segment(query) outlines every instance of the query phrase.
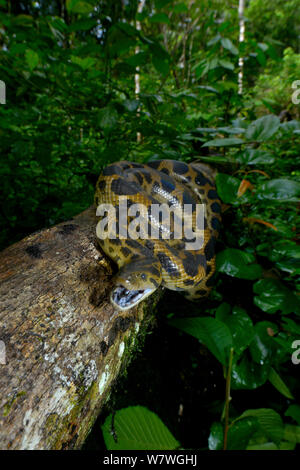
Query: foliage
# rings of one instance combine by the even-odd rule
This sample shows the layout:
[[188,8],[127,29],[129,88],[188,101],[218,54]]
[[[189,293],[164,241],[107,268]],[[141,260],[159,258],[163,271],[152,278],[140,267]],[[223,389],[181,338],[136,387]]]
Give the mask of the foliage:
[[[224,448],[224,429],[227,434],[227,449],[290,448],[299,441],[299,405],[296,401],[299,388],[291,364],[294,343],[299,337],[299,246],[297,236],[297,203],[300,191],[298,170],[300,134],[299,109],[291,100],[291,84],[298,78],[299,60],[296,41],[295,2],[276,1],[275,15],[260,1],[252,0],[246,12],[246,35],[244,44],[238,44],[238,8],[232,8],[217,0],[190,2],[186,0],[149,0],[141,13],[137,13],[137,1],[121,2],[70,0],[58,2],[8,2],[0,0],[0,78],[6,83],[7,105],[0,105],[1,190],[0,202],[1,246],[14,242],[35,230],[52,225],[71,217],[92,204],[94,185],[101,168],[111,162],[123,159],[141,161],[164,158],[206,162],[218,168],[217,189],[223,204],[223,226],[217,248],[217,276],[212,294],[203,307],[180,306],[182,311],[189,310],[189,316],[170,312],[169,324],[205,345],[215,358],[215,365],[223,368],[225,379],[230,378],[232,391],[252,390],[270,385],[278,391],[278,401],[271,406],[268,401],[258,410],[254,399],[245,412],[239,412],[231,405],[229,416],[217,415],[207,434],[209,449]],[[124,443],[127,448],[138,445],[159,448],[176,448],[178,444],[157,417],[140,406],[116,412],[115,427],[122,446],[125,425],[137,429],[143,419],[162,430],[164,438],[158,442],[143,429],[145,440],[137,444]],[[239,96],[237,83],[238,57],[244,56],[244,94]],[[115,445],[108,433],[111,419],[103,425],[109,449]],[[135,76],[139,72],[141,93],[135,93]],[[280,114],[283,109],[289,113],[284,121]],[[233,356],[229,373],[230,353],[233,349]]]

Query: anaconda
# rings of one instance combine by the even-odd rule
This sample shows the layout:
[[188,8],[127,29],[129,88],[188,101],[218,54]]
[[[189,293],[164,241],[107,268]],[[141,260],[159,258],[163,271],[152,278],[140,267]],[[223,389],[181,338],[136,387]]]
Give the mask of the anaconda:
[[[213,283],[212,277],[215,271],[215,243],[219,233],[221,218],[221,203],[217,194],[214,179],[215,172],[207,165],[200,163],[187,163],[171,160],[157,160],[146,164],[124,161],[111,164],[104,169],[97,182],[95,196],[96,206],[110,204],[115,210],[115,227],[109,218],[101,212],[101,221],[107,224],[97,224],[97,235],[100,246],[107,256],[117,264],[119,271],[115,277],[110,299],[113,305],[120,310],[126,310],[136,305],[156,290],[160,285],[172,290],[181,291],[189,300],[195,300],[208,295]],[[189,204],[192,209],[191,222],[194,229],[196,222],[196,205],[201,203],[204,208],[204,214],[202,230],[202,246],[197,249],[186,249],[186,238],[183,233],[181,238],[175,238],[177,218],[172,216],[167,239],[165,233],[165,226],[159,217],[154,217],[149,208],[156,204],[166,204],[170,209],[181,208]],[[129,214],[131,205],[141,204],[147,209],[143,216],[148,218],[148,237],[134,239],[128,236],[123,238],[120,233],[134,218],[129,215],[121,221],[120,204],[125,204]],[[157,238],[151,238],[151,228],[156,228],[159,234]]]

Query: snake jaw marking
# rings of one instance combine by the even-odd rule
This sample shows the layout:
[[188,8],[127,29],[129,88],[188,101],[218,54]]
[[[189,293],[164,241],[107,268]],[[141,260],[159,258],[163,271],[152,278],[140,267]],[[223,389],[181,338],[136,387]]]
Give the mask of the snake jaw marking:
[[[212,277],[215,271],[215,241],[218,236],[221,219],[221,204],[217,194],[214,182],[214,172],[209,166],[199,163],[189,164],[172,160],[162,160],[145,164],[123,161],[107,166],[99,177],[96,187],[95,200],[97,205],[109,205],[116,209],[117,217],[117,225],[121,230],[125,223],[117,209],[124,196],[132,204],[140,204],[146,207],[146,221],[149,229],[159,224],[159,237],[133,239],[129,236],[124,238],[119,235],[113,238],[104,236],[104,228],[97,229],[97,235],[101,248],[107,256],[117,263],[119,271],[115,277],[110,299],[112,304],[119,310],[125,311],[135,306],[151,294],[160,286],[183,293],[190,300],[196,300],[207,295],[213,283]],[[203,204],[205,208],[204,224],[201,231],[201,247],[197,248],[192,243],[184,244],[185,238],[179,239],[175,235],[181,227],[179,222],[173,217],[170,238],[166,239],[162,236],[163,230],[159,218],[151,219],[151,204],[161,206],[165,204],[172,208],[176,206],[183,208],[186,203],[194,205]],[[190,216],[194,228],[198,227],[196,219],[196,213],[194,209]],[[128,226],[131,220],[130,215],[125,217]]]

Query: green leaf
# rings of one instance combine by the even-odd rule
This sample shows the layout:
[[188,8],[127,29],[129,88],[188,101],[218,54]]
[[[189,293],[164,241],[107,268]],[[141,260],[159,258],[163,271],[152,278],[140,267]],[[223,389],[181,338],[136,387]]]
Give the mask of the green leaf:
[[158,56],[152,56],[152,62],[156,70],[164,76],[166,76],[169,72],[169,64],[168,60]]
[[115,108],[108,106],[109,107],[102,108],[99,113],[99,124],[102,129],[106,131],[109,131],[113,129],[116,125],[118,120],[118,114]]
[[179,4],[175,4],[172,8],[172,12],[173,11],[177,13],[187,13],[188,11],[188,10],[187,6],[183,3],[177,3]]
[[90,13],[94,11],[94,6],[89,3],[85,1],[79,0],[66,0],[66,6],[67,10],[71,13],[86,14]]
[[289,441],[289,442],[300,443],[300,426],[289,425],[285,425],[284,430],[283,436],[284,440]]
[[219,65],[226,69],[232,70],[233,72],[234,68],[234,64],[232,64],[232,62],[226,60],[220,59],[219,60]]
[[213,423],[210,430],[210,434],[208,440],[208,446],[209,450],[222,450],[223,448],[223,438],[224,432],[223,427],[220,422],[216,422],[214,423]]
[[140,104],[141,103],[137,100],[131,100],[127,99],[122,102],[122,104],[125,108],[127,111],[131,112],[135,112],[138,108]]
[[247,417],[256,417],[261,428],[266,437],[267,437],[276,444],[279,444],[283,436],[283,423],[281,418],[279,414],[272,409],[264,408],[254,409],[247,410],[238,418],[241,419]]
[[233,45],[232,41],[228,38],[222,38],[221,41],[222,46],[226,49],[230,51],[232,54],[237,55],[238,53],[238,49]]
[[251,355],[254,361],[259,364],[269,363],[271,359],[275,354],[278,347],[272,336],[277,332],[277,328],[275,324],[267,321],[263,321],[255,324],[254,329],[255,333],[254,338],[252,342],[249,347]]
[[268,181],[262,184],[257,190],[257,195],[259,199],[266,199],[271,201],[282,202],[298,202],[300,197],[300,183],[289,179],[280,178]]
[[27,49],[25,53],[25,58],[29,68],[31,71],[35,69],[39,62],[39,54],[31,49]]
[[90,19],[84,18],[86,19],[82,19],[75,21],[76,22],[70,24],[67,28],[69,32],[78,31],[85,31],[90,30],[95,27],[97,26],[97,20],[95,19]]
[[265,141],[271,138],[277,131],[280,125],[280,121],[278,117],[273,115],[266,115],[252,122],[248,127],[245,134],[246,139],[253,141]]
[[232,368],[232,378],[231,383],[232,389],[246,389],[251,390],[257,388],[265,383],[268,378],[270,369],[270,365],[266,362],[261,365],[254,362],[249,359],[246,354],[247,350],[237,362],[233,363]]
[[156,13],[149,17],[149,22],[154,23],[163,23],[170,24],[170,21],[168,16],[164,13]]
[[255,259],[253,255],[238,249],[232,248],[227,248],[217,254],[216,261],[216,268],[218,272],[221,272],[233,277],[252,280],[256,279],[260,277],[262,273],[262,269],[260,265],[254,263]]
[[149,46],[151,51],[152,57],[152,62],[154,66],[158,72],[165,76],[169,73],[169,55],[163,47],[158,44],[153,44]]
[[254,296],[254,303],[260,308],[264,311],[268,313],[273,314],[280,310],[285,314],[288,314],[293,312],[300,313],[300,302],[296,295],[292,292],[279,281],[275,279],[268,278],[266,279],[262,279],[255,283],[253,287],[254,293],[259,295]]
[[289,406],[285,413],[285,416],[288,416],[292,418],[296,421],[299,426],[300,424],[300,406],[296,404],[293,404]]
[[219,196],[224,203],[229,204],[236,202],[238,198],[237,197],[238,190],[240,186],[241,181],[237,178],[233,177],[233,176],[221,173],[216,174],[216,181],[217,191]]
[[119,410],[115,413],[112,427],[112,415],[109,415],[102,426],[103,435],[106,446],[108,450],[170,450],[178,448],[180,444],[173,436],[157,415],[146,408],[141,406],[134,406]]
[[269,153],[265,151],[258,149],[247,148],[244,152],[239,154],[235,157],[238,162],[245,165],[267,164],[273,164],[275,160],[275,157]]
[[247,450],[278,450],[278,447],[272,442],[265,442],[261,444],[252,444],[247,446],[246,449]]
[[232,336],[228,327],[223,323],[211,317],[195,317],[191,318],[173,319],[169,320],[169,324],[191,335],[200,340],[223,365],[227,365],[229,350],[232,346]]
[[71,61],[76,64],[80,66],[83,70],[86,70],[90,68],[93,68],[96,62],[96,59],[91,57],[86,57],[82,58],[77,56],[72,55],[71,57]]
[[247,314],[245,310],[239,307],[234,307],[230,315],[230,308],[228,304],[224,303],[217,308],[216,314],[216,318],[226,324],[229,328],[231,332],[233,340],[233,346],[236,357],[239,357],[244,350],[249,346],[254,337],[254,330],[252,321]]
[[227,450],[242,450],[246,449],[247,445],[248,445],[249,441],[257,428],[257,424],[256,420],[250,417],[246,417],[248,418],[240,419],[230,426],[228,431],[228,435]]
[[272,368],[271,367],[270,372],[270,373],[268,378],[270,382],[281,394],[290,399],[294,398],[290,391],[277,372]]
[[208,146],[220,147],[231,146],[244,144],[245,142],[243,139],[232,137],[228,138],[218,139],[211,140],[207,142],[202,146],[205,147],[210,147]]

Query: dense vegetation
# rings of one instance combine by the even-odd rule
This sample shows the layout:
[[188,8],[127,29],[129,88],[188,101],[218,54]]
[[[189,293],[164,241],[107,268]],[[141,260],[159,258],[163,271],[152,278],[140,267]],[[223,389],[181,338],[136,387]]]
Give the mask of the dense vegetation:
[[[152,399],[132,391],[132,379],[122,386],[130,390],[127,401],[115,399],[115,409],[124,408],[115,417],[115,432],[120,435],[117,444],[110,433],[111,415],[101,421],[107,448],[173,448],[178,446],[215,449],[292,448],[300,441],[300,420],[299,383],[296,378],[300,360],[299,291],[299,241],[297,237],[297,205],[300,193],[299,171],[300,129],[300,78],[299,1],[276,0],[268,4],[260,0],[246,2],[245,41],[239,42],[238,1],[229,3],[219,0],[147,0],[138,13],[138,1],[93,0],[13,1],[0,0],[0,79],[6,84],[6,104],[0,104],[1,192],[1,248],[34,231],[70,218],[92,204],[95,181],[102,167],[110,162],[124,159],[142,162],[160,158],[207,162],[218,169],[217,188],[223,203],[223,221],[217,259],[217,274],[212,296],[198,306],[188,304],[169,292],[158,306],[158,329],[169,336],[169,346],[182,344],[180,368],[174,358],[160,364],[179,373],[175,383],[186,380],[185,393],[177,396],[175,389],[168,391],[172,410]],[[217,372],[217,392],[205,397],[205,409],[201,407],[199,389],[194,392],[188,387],[200,388],[201,365]],[[144,443],[123,441],[124,422]],[[124,409],[129,405],[147,405],[168,425],[176,439],[165,429],[157,416],[140,407]],[[155,371],[151,370],[146,387],[163,396],[164,390],[155,388]],[[239,57],[244,58],[242,91],[238,87]],[[174,406],[184,401],[184,416],[179,419]],[[93,440],[100,440],[101,429],[96,425]],[[182,422],[191,424],[192,432],[182,431]],[[140,420],[148,420],[149,426],[140,431]],[[155,348],[166,347],[156,338]],[[158,430],[154,435],[148,434],[149,428]],[[206,415],[202,425],[200,409]],[[137,72],[140,90],[137,94]],[[199,340],[210,352],[199,346]]]

